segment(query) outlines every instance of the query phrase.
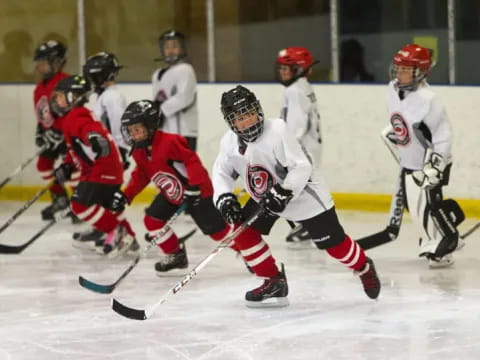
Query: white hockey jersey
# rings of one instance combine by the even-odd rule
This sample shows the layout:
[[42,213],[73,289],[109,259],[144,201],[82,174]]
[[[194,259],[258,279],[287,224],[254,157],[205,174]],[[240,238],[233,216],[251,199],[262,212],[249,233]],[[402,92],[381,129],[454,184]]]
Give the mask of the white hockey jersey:
[[426,81],[422,82],[416,91],[411,92],[405,91],[403,101],[399,96],[399,91],[394,80],[388,84],[387,101],[389,116],[391,124],[395,133],[400,160],[401,167],[412,170],[420,170],[423,168],[426,149],[430,147],[433,151],[442,155],[447,162],[451,160],[452,133],[450,125],[445,109]]
[[216,203],[220,195],[233,191],[235,181],[239,176],[243,181],[243,186],[255,201],[259,201],[276,182],[288,189],[292,190],[294,196],[284,211],[280,215],[292,221],[299,221],[311,218],[333,207],[334,204],[330,193],[322,176],[313,170],[310,162],[298,141],[289,132],[283,119],[265,119],[263,133],[254,143],[247,143],[246,149],[242,156],[239,150],[238,136],[231,129],[222,137],[219,154],[214,164],[212,179],[214,190],[214,202]]
[[295,135],[297,139],[307,150],[313,157],[315,166],[320,164],[321,141],[320,120],[316,97],[312,87],[305,77],[301,77],[292,84],[285,88],[281,113],[281,118],[286,121],[289,132]]
[[198,137],[198,121],[197,98],[196,86],[197,82],[194,70],[190,64],[181,62],[173,65],[167,68],[157,69],[152,76],[153,99],[160,102],[160,109],[165,116],[165,121],[161,130],[170,133],[179,134],[183,136],[194,137]]
[[111,133],[114,140],[118,147],[128,149],[129,147],[124,140],[121,131],[121,118],[125,110],[127,105],[125,97],[119,90],[118,85],[113,84],[107,87],[99,96],[93,106],[93,111],[97,119],[101,120],[101,121]]

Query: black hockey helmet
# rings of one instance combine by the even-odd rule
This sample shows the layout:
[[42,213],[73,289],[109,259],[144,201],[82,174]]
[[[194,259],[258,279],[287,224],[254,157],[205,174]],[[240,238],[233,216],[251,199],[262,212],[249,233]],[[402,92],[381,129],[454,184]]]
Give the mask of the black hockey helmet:
[[[91,91],[91,87],[88,81],[82,75],[73,75],[62,79],[57,84],[51,96],[50,105],[53,111],[57,114],[61,116],[65,115],[75,107],[82,106],[87,102]],[[59,98],[59,94],[64,94],[65,100],[63,105],[62,101]]]
[[[164,32],[159,38],[159,46],[161,58],[155,60],[163,61],[166,63],[171,65],[176,63],[187,55],[186,53],[185,36],[184,34],[178,31],[172,29]],[[181,53],[174,55],[165,55],[165,50],[164,52],[166,42],[171,40],[177,40],[178,44],[181,49]]]
[[98,53],[89,57],[86,62],[83,66],[83,76],[93,83],[95,92],[100,93],[104,90],[104,83],[108,81],[113,81],[118,74],[119,70],[124,67],[120,65],[117,57],[113,53],[103,52]]
[[[263,110],[258,100],[253,92],[240,85],[224,93],[223,94],[221,100],[221,110],[225,119],[232,130],[242,139],[247,142],[253,142],[262,134],[264,126],[264,117]],[[257,121],[252,125],[240,131],[235,125],[236,120],[245,120],[244,117],[251,114],[257,114]]]
[[33,61],[39,61],[46,60],[50,66],[50,71],[42,75],[45,79],[49,79],[65,65],[66,61],[67,48],[64,44],[58,41],[54,40],[48,40],[37,47],[34,53]]
[[[158,108],[151,100],[141,100],[139,101],[135,101],[129,104],[126,109],[121,118],[121,130],[124,141],[129,145],[136,148],[142,148],[150,145],[154,135],[161,125],[161,122],[159,117]],[[130,132],[129,126],[130,126],[135,124],[142,124],[146,131],[146,137],[136,142]]]

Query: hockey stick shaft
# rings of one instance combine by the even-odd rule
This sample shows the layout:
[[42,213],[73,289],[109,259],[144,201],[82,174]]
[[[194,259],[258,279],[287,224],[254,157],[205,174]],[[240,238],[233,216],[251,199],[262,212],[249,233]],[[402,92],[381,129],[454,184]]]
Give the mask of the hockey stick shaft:
[[18,174],[32,162],[35,158],[39,156],[40,153],[44,151],[43,147],[42,149],[38,150],[34,155],[26,160],[21,164],[5,179],[0,183],[0,189],[4,187],[10,180]]
[[43,188],[29,200],[12,216],[0,227],[0,234],[6,229],[24,212],[37,200],[46,192],[50,189],[54,182],[54,180],[52,180],[48,185]]
[[474,232],[479,228],[480,228],[480,222],[476,224],[470,229],[463,234],[460,235],[460,238],[463,239],[464,239],[470,235]]
[[54,219],[49,222],[29,240],[25,243],[21,245],[16,246],[4,245],[0,244],[0,253],[9,254],[18,254],[22,252],[28,247],[36,240],[40,237],[51,227],[61,219],[65,218],[70,212],[70,209],[65,209],[60,213],[55,215]]
[[140,320],[145,320],[151,317],[159,306],[166,302],[169,296],[174,295],[182,289],[192,279],[219,253],[226,247],[228,247],[234,240],[240,234],[249,227],[260,217],[263,212],[263,208],[259,208],[251,217],[241,224],[238,228],[219,243],[215,248],[180,281],[167,291],[162,298],[148,309],[144,310],[139,310],[127,307],[115,299],[112,300],[112,309],[121,315],[131,319]]
[[94,292],[107,294],[112,293],[121,281],[134,269],[141,259],[145,257],[152,246],[156,245],[165,234],[170,230],[170,226],[174,223],[180,214],[186,210],[187,206],[186,204],[182,204],[172,216],[165,225],[159,232],[148,244],[144,249],[133,261],[125,271],[120,275],[116,281],[108,285],[104,285],[93,282],[79,275],[79,284],[83,287]]

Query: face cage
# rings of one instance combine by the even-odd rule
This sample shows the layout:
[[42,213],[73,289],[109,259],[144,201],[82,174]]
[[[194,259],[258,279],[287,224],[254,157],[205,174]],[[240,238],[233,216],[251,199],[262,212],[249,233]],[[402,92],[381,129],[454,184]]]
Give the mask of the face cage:
[[[185,45],[183,41],[179,38],[170,38],[168,39],[159,41],[159,45],[161,57],[161,60],[170,65],[172,65],[176,63],[182,59],[186,57]],[[182,50],[182,52],[177,55],[167,56],[165,56],[164,51],[165,41],[176,40]]]
[[[258,101],[256,101],[248,105],[247,105],[228,113],[224,116],[231,129],[242,139],[247,142],[253,142],[260,137],[263,132],[264,126],[264,120],[263,111]],[[255,112],[257,115],[257,119],[256,123],[247,128],[242,131],[238,130],[235,126],[235,118],[239,115],[243,115],[251,112]]]
[[413,73],[412,82],[407,84],[404,84],[400,85],[397,78],[398,65],[393,63],[392,63],[389,70],[390,74],[390,79],[396,81],[397,86],[400,90],[411,91],[415,91],[418,87],[418,86],[427,76],[427,72],[416,67],[413,67]]
[[[141,121],[131,123],[127,124],[122,124],[120,129],[122,134],[123,140],[130,146],[134,148],[144,148],[150,146],[154,135],[156,131],[156,129],[149,128],[146,124]],[[133,140],[133,139],[129,132],[128,127],[130,125],[139,124],[137,123],[141,123],[145,128],[147,133],[147,137],[146,138],[142,140],[137,142]]]

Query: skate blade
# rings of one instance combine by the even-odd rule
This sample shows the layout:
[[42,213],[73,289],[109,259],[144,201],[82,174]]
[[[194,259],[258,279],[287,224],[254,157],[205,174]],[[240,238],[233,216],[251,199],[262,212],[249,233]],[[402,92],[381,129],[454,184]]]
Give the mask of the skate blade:
[[289,305],[289,301],[287,297],[272,297],[259,302],[255,301],[247,301],[246,299],[246,306],[250,308],[270,308],[281,307],[285,307]]
[[160,272],[155,270],[157,277],[162,278],[177,277],[181,277],[186,276],[188,267],[184,267],[186,268],[177,268],[169,270],[164,272]]
[[454,263],[454,259],[452,258],[448,258],[450,259],[442,259],[439,261],[429,260],[429,268],[434,269],[446,268],[452,266]]
[[[82,242],[74,240],[72,242],[72,246],[77,249],[92,251],[96,251],[95,242],[96,241]],[[103,251],[102,252],[103,254]]]

